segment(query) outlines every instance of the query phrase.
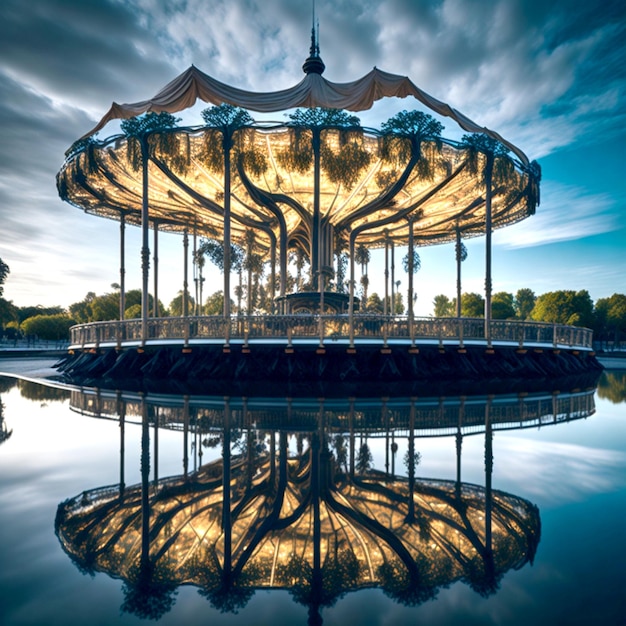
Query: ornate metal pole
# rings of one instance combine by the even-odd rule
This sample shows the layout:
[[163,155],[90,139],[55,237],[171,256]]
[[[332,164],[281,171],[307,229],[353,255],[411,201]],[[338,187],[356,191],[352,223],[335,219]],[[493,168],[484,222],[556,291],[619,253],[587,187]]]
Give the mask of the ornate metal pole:
[[156,320],[160,313],[159,311],[158,300],[158,220],[153,220],[154,234],[154,252],[153,256],[154,268],[154,282],[153,305],[153,316]]
[[384,272],[385,282],[384,296],[383,309],[383,313],[386,317],[388,314],[388,308],[389,290],[388,286],[389,278],[389,243],[386,231],[385,234],[385,268]]
[[457,270],[457,282],[456,317],[459,318],[461,317],[461,278],[462,246],[460,230],[457,225],[456,232],[456,244],[455,251]]
[[350,272],[349,291],[349,348],[354,350],[354,298],[355,276],[355,238],[351,233],[349,241]]
[[199,290],[198,275],[197,252],[197,229],[194,223],[193,237],[192,268],[192,273],[194,284],[194,292],[195,296],[194,309],[194,315],[198,315],[199,311]]
[[414,220],[410,216],[408,220],[409,224],[408,251],[408,295],[408,313],[409,333],[411,340],[411,344],[414,345],[414,321],[413,298],[413,294],[414,286],[413,282],[414,268],[414,233],[413,226]]
[[140,143],[142,156],[142,211],[141,215],[142,235],[141,261],[142,273],[142,301],[141,346],[144,347],[147,339],[147,332],[149,308],[149,300],[148,287],[150,258],[149,241],[149,209],[148,205],[149,201],[148,168],[148,147],[147,138],[144,134],[140,139]]
[[120,309],[119,313],[120,321],[123,321],[125,317],[125,212],[121,211],[120,214]]
[[486,247],[486,263],[485,286],[485,335],[488,350],[492,348],[491,329],[491,307],[492,285],[492,180],[494,157],[493,153],[489,152],[486,155],[485,177],[486,193],[485,209]]
[[182,312],[182,316],[186,318],[189,314],[188,291],[188,254],[189,242],[188,233],[186,228],[183,235],[183,248],[184,252],[183,267],[183,271],[184,275],[183,280],[183,291]]
[[391,291],[390,312],[392,316],[396,314],[396,303],[395,280],[395,247],[394,243],[392,239],[390,239],[390,245],[391,267]]
[[[229,131],[225,129],[223,140],[224,162],[224,235],[224,298],[223,313],[225,320],[230,320],[230,283],[231,261],[231,199],[230,195],[231,189],[231,157],[230,152],[232,144],[232,139]],[[228,336],[225,341],[226,347],[228,344]]]

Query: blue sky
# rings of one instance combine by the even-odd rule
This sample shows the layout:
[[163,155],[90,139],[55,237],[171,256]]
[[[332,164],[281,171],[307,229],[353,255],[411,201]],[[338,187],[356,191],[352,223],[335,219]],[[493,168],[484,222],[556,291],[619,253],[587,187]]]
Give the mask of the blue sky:
[[[557,289],[587,289],[594,300],[626,291],[626,11],[623,1],[508,0],[488,2],[469,0],[317,0],[321,51],[329,81],[344,82],[358,78],[374,67],[410,77],[419,87],[515,143],[543,167],[542,200],[536,215],[520,224],[494,232],[494,291],[513,291],[528,286],[538,294]],[[112,101],[132,102],[149,98],[192,63],[217,79],[249,90],[272,91],[299,83],[310,43],[311,5],[307,0],[29,0],[2,0],[0,12],[0,257],[12,269],[3,295],[17,305],[68,305],[83,298],[89,290],[104,294],[119,277],[118,223],[86,215],[58,199],[54,181],[67,148],[108,110]],[[455,295],[455,265],[452,245],[421,249],[422,268],[416,278],[417,314],[430,315],[435,294]],[[164,234],[159,242],[161,298],[166,305],[182,286],[182,238]],[[469,256],[463,267],[463,291],[484,290],[484,237],[467,242]],[[139,230],[127,229],[127,287],[140,286]],[[359,115],[365,125],[378,126],[397,110],[419,107],[413,100],[383,103]],[[208,274],[205,295],[221,288],[221,277],[214,270]],[[456,138],[462,133],[446,118],[444,136]],[[374,266],[370,272],[373,289],[383,291]],[[201,104],[184,118],[199,123]],[[101,131],[101,138],[117,132],[115,126]],[[400,271],[401,291],[408,284]]]

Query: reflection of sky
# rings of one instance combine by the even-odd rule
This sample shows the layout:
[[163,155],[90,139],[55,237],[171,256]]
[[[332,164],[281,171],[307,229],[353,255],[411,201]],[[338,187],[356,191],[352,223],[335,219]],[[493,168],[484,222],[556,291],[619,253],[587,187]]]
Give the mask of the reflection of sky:
[[[566,624],[612,624],[625,586],[626,538],[622,524],[626,511],[626,426],[624,406],[597,399],[597,414],[583,420],[535,429],[494,433],[494,487],[531,501],[539,506],[543,533],[534,565],[506,573],[498,593],[484,600],[462,583],[440,590],[437,600],[412,609],[395,604],[377,590],[349,594],[323,613],[325,626],[378,626],[431,623],[440,626],[467,624],[515,626]],[[119,428],[116,422],[85,417],[69,411],[68,402],[32,402],[21,397],[17,387],[2,395],[5,419],[13,434],[0,448],[0,622],[4,626],[41,626],[45,610],[45,623],[82,626],[86,623],[134,625],[138,620],[120,612],[121,582],[99,573],[93,579],[78,572],[53,535],[57,504],[86,490],[119,482]],[[306,609],[295,603],[287,593],[257,593],[239,615],[219,614],[191,587],[182,587],[174,608],[158,625],[254,624],[305,625]],[[455,437],[419,439],[416,446],[423,457],[417,473],[423,477],[455,479]],[[462,449],[462,481],[484,485],[484,435],[466,436]],[[182,474],[182,433],[159,430],[159,472],[161,476]],[[129,486],[139,482],[140,427],[126,424],[126,481]],[[369,439],[377,468],[384,468],[384,440]],[[404,473],[402,458],[407,447],[402,442],[395,461],[397,473]],[[205,462],[220,452],[206,451]]]

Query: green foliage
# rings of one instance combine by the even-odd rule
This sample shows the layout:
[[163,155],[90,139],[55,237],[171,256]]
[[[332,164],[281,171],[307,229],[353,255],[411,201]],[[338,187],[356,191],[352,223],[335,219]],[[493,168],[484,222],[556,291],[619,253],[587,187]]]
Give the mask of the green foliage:
[[472,317],[476,318],[480,317],[484,317],[484,310],[485,302],[482,295],[473,292],[471,293],[463,293],[461,297],[461,313],[463,317]]
[[[224,308],[224,299],[223,290],[219,290],[208,297],[205,301],[203,312],[206,315],[222,315]],[[234,308],[235,303],[231,301],[231,308]]]
[[[173,317],[181,316],[183,313],[183,292],[184,291],[180,290],[170,303],[169,308],[170,315]],[[192,311],[195,304],[195,300],[191,295],[187,294],[188,308],[189,312]]]
[[360,265],[363,270],[370,261],[371,255],[369,249],[365,245],[361,244],[356,248],[355,255],[355,261]]
[[[166,112],[156,113],[150,112],[142,115],[123,120],[120,125],[123,132],[127,138],[127,159],[133,170],[137,171],[141,168],[143,161],[141,143],[142,139],[148,135],[169,129],[174,128],[180,119]],[[154,153],[159,156],[170,155],[177,157],[179,153],[178,146],[179,139],[174,135],[167,133],[158,133],[158,137],[153,137],[149,144]],[[176,162],[176,170],[180,164]]]
[[[313,147],[314,137],[320,137],[321,168],[330,182],[343,185],[350,190],[357,181],[362,170],[368,166],[372,157],[363,146],[363,134],[359,119],[341,110],[318,108],[311,109],[298,109],[290,115],[288,125],[293,128],[290,137],[290,146],[278,153],[277,158],[282,167],[301,173],[307,172],[313,164]],[[338,138],[338,145],[334,145],[333,138]],[[320,129],[329,129],[323,134]]]
[[626,333],[626,295],[622,294],[614,293],[610,298],[601,298],[595,303],[594,312],[594,330],[601,338],[608,339],[610,338],[619,341],[622,334]]
[[511,319],[515,317],[514,298],[513,294],[505,292],[496,292],[492,298],[492,319]]
[[442,124],[430,115],[419,111],[409,111],[403,110],[392,117],[381,125],[381,130],[385,133],[393,134],[406,137],[417,137],[423,139],[432,139],[439,138],[444,128]]
[[[200,256],[207,256],[214,265],[223,272],[224,270],[224,242],[212,239],[201,239],[200,243],[197,250]],[[244,252],[242,248],[236,245],[231,243],[230,257],[231,269],[237,271],[242,269],[244,256]]]
[[349,191],[357,181],[361,172],[368,166],[371,160],[371,155],[362,147],[362,134],[350,133],[353,137],[351,141],[340,146],[339,149],[333,149],[327,143],[323,143],[321,147],[321,166],[328,179],[335,184],[343,184]]
[[547,322],[585,327],[590,328],[593,324],[593,303],[587,290],[576,291],[570,290],[561,290],[543,294],[538,297],[530,317],[536,321]]
[[3,298],[0,298],[0,326],[8,324],[11,322],[18,322],[18,308],[14,306],[12,302],[8,301]]
[[[380,144],[381,158],[386,162],[398,166],[404,166],[414,154],[418,157],[416,171],[420,178],[426,180],[432,179],[434,172],[433,167],[435,155],[441,151],[441,133],[443,129],[443,125],[428,114],[418,111],[402,111],[381,125],[383,136]],[[387,186],[388,180],[380,180],[381,186]]]
[[626,372],[620,371],[605,371],[599,381],[597,393],[600,398],[608,400],[614,404],[620,404],[626,402]]
[[402,315],[405,310],[402,293],[395,291],[394,294],[394,307],[391,306],[391,295],[387,296],[387,309],[391,315]]
[[[79,323],[85,323],[97,321],[119,320],[120,292],[109,293],[98,296],[93,292],[88,292],[83,300],[69,306],[70,315]],[[125,292],[125,318],[130,319],[141,316],[141,290],[133,289]],[[154,301],[153,296],[149,294],[148,299],[149,314],[152,315]],[[159,310],[163,315],[166,311],[163,305],[159,300]],[[137,316],[137,305],[140,309]]]
[[466,247],[462,241],[455,244],[455,260],[463,262],[467,259],[468,252]]
[[174,128],[180,119],[167,112],[156,113],[152,112],[147,112],[149,113],[123,120],[120,125],[122,130],[127,137],[132,137],[139,138],[148,133],[161,130]]
[[444,294],[439,294],[433,299],[434,313],[434,317],[450,317],[455,315],[455,307],[453,301]]
[[365,441],[359,448],[359,449],[356,461],[356,469],[359,474],[363,474],[371,468],[373,463],[373,456],[368,445]]
[[45,307],[39,305],[35,306],[17,307],[17,312],[19,324],[26,319],[38,315],[53,315],[60,314],[65,312],[63,308],[59,306]]
[[230,131],[244,127],[253,124],[254,120],[246,110],[229,104],[222,104],[218,106],[213,106],[203,110],[201,113],[202,118],[207,126],[224,130]]
[[277,159],[280,165],[285,168],[296,172],[302,174],[306,173],[310,168],[313,162],[313,158],[312,135],[311,131],[300,128],[294,128],[291,133],[291,143],[288,149],[282,150],[277,153]]
[[103,321],[114,320],[119,318],[120,297],[119,293],[108,293],[93,299],[90,304],[90,308],[89,321]]
[[255,122],[248,112],[244,109],[227,104],[223,104],[205,109],[200,113],[207,127],[204,133],[204,143],[202,151],[199,157],[211,171],[218,174],[223,172],[225,161],[225,153],[235,147],[235,154],[248,172],[258,176],[267,170],[268,165],[264,155],[252,148],[251,142],[247,141],[249,134],[241,130]]
[[497,186],[509,182],[515,174],[515,169],[512,161],[508,156],[508,149],[500,142],[485,134],[478,133],[476,134],[467,134],[462,137],[461,144],[467,151],[468,157],[468,168],[470,173],[474,175],[478,174],[482,168],[483,177],[486,173],[485,161],[484,156],[489,156],[493,158],[492,185]]
[[69,339],[69,328],[77,323],[66,314],[56,314],[54,315],[37,315],[24,320],[21,324],[21,329],[25,335],[37,335],[40,339],[49,340],[64,340]]
[[125,319],[138,319],[142,317],[142,308],[141,304],[133,304],[126,308],[124,314]]
[[534,307],[536,299],[535,293],[530,288],[521,288],[515,293],[514,305],[516,316],[523,321],[529,318]]
[[336,127],[341,128],[360,127],[360,118],[350,114],[343,110],[318,107],[313,108],[297,109],[292,113],[288,115],[290,121],[287,125],[312,129],[314,128],[319,129],[325,127]]
[[[413,250],[413,273],[416,274],[421,268],[421,260],[417,250]],[[409,273],[409,266],[410,256],[408,251],[402,260],[404,271]]]
[[45,401],[58,402],[64,402],[70,398],[70,391],[66,389],[60,389],[43,385],[37,383],[24,380],[19,380],[18,385],[21,397],[31,400],[41,402]]
[[10,273],[10,269],[8,265],[2,261],[0,257],[0,298],[3,294],[3,286],[9,273]]
[[374,291],[367,299],[366,306],[366,311],[369,313],[383,313],[383,302],[379,295]]

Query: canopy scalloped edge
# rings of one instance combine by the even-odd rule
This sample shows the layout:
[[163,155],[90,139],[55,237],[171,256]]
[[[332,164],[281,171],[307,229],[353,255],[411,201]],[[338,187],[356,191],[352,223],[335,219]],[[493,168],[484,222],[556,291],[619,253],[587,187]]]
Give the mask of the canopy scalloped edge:
[[518,157],[524,166],[529,166],[529,159],[521,149],[504,139],[496,132],[479,125],[449,105],[434,98],[417,87],[408,77],[391,74],[375,68],[358,80],[347,83],[334,83],[315,73],[307,74],[301,82],[288,89],[272,92],[251,92],[227,85],[209,76],[193,65],[169,83],[151,99],[129,104],[119,104],[114,102],[109,110],[93,129],[80,138],[86,138],[101,130],[110,120],[130,118],[148,112],[167,112],[172,113],[192,107],[198,99],[216,105],[225,103],[260,112],[274,112],[299,107],[320,107],[360,111],[369,109],[375,101],[385,97],[413,97],[430,109],[441,115],[455,120],[464,131],[475,133],[483,133],[502,143]]

